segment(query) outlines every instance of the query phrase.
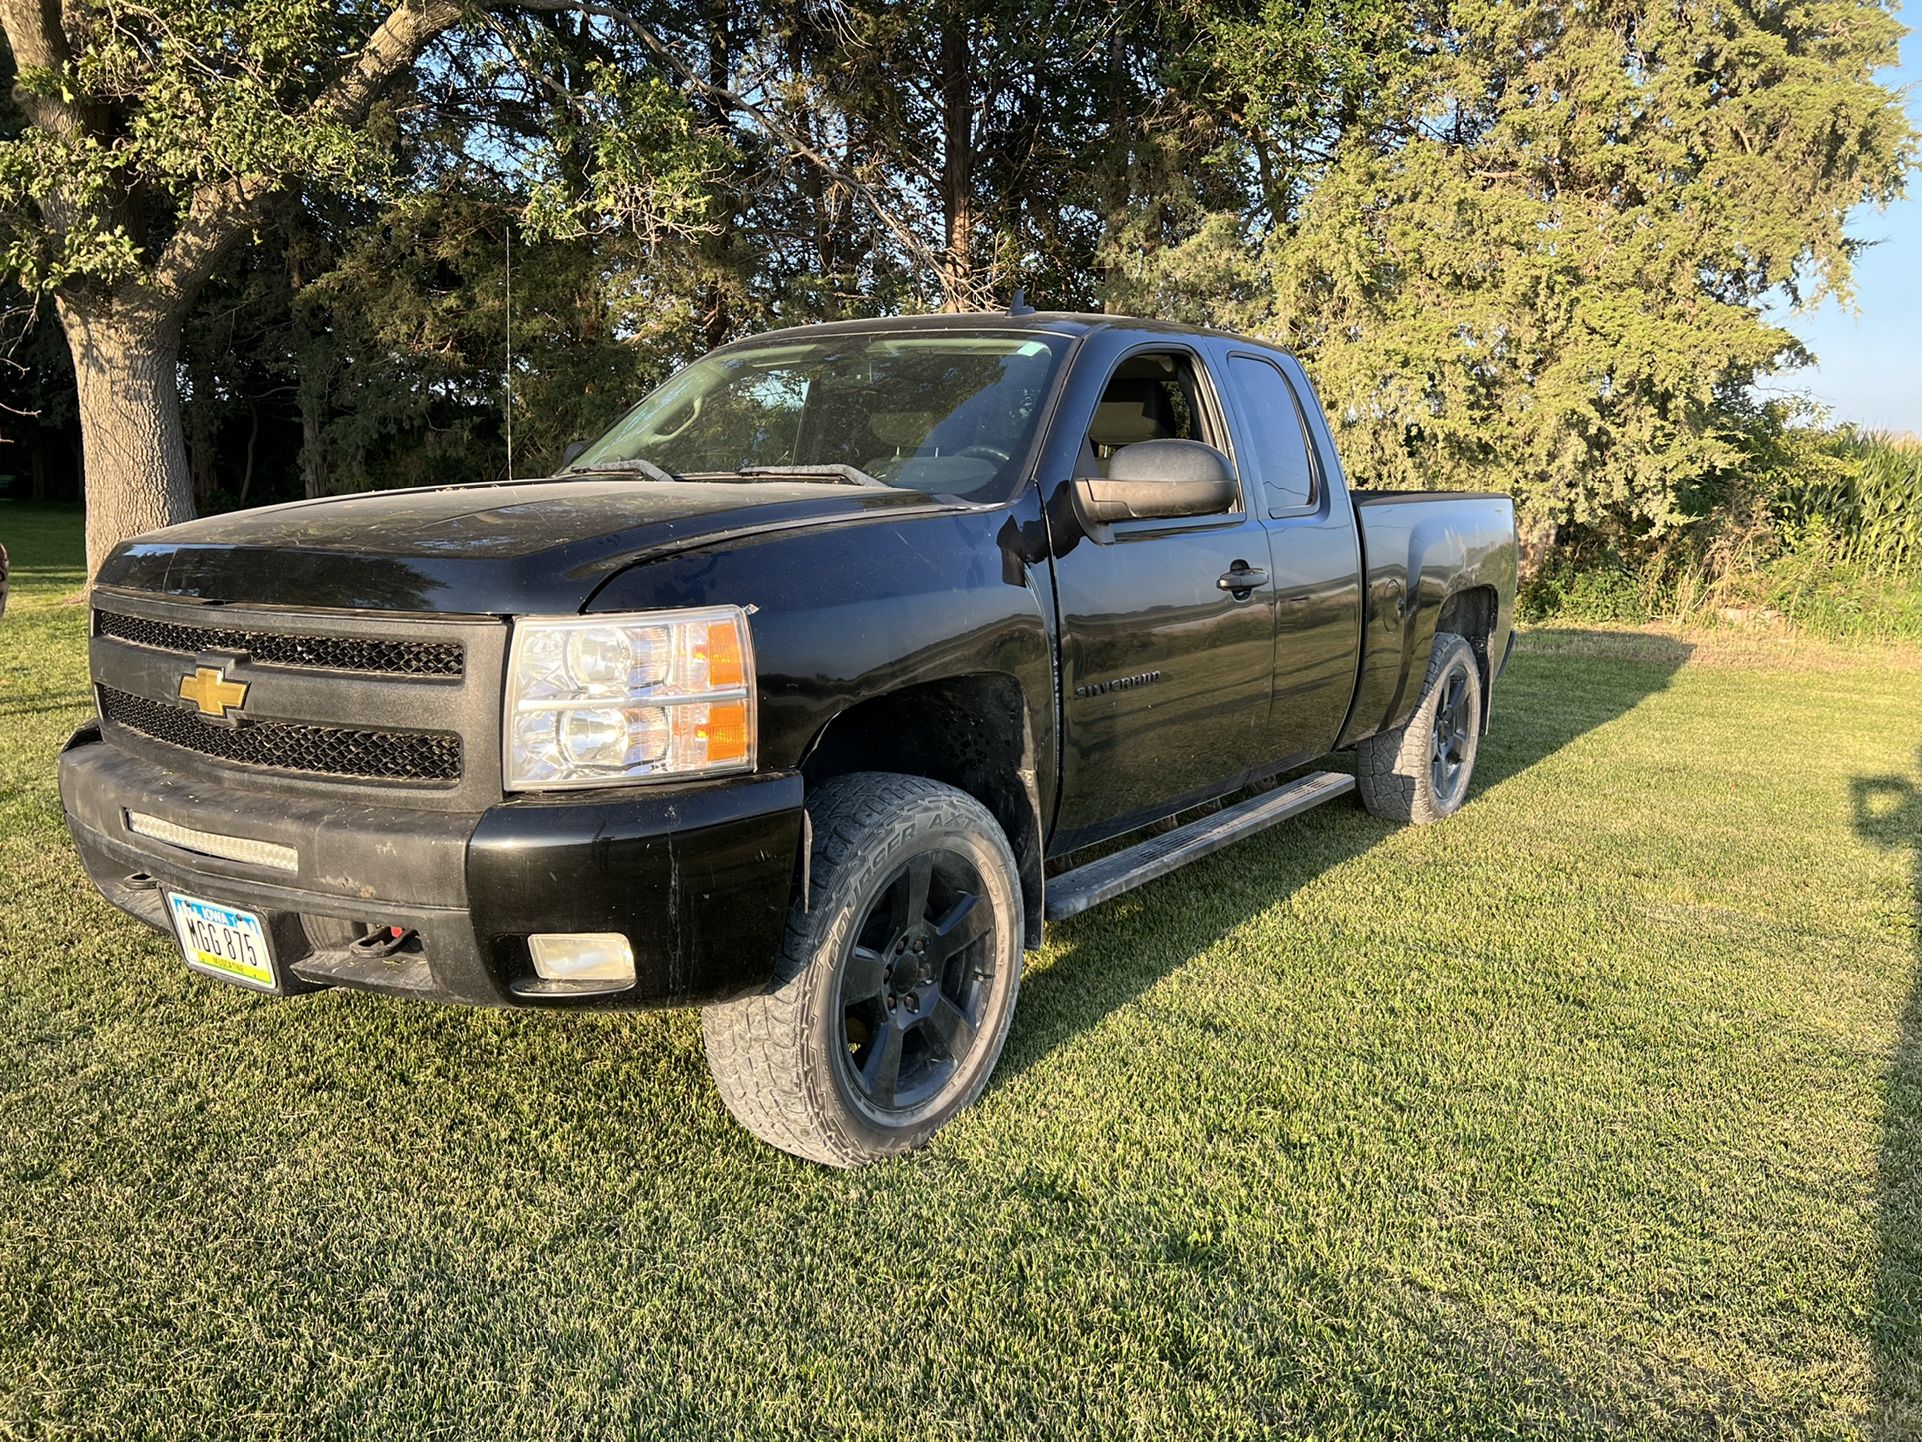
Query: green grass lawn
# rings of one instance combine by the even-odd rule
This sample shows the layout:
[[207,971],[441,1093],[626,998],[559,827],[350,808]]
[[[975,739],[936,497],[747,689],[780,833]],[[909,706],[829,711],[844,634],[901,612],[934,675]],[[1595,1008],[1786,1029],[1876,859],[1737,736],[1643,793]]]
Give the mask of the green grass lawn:
[[173,947],[96,900],[67,846],[54,784],[55,749],[87,711],[77,516],[0,506],[18,578],[0,649],[0,1436],[1074,1436],[1922,1436],[1922,894],[1922,654],[1563,631],[1531,634],[1504,679],[1470,807],[1441,827],[1398,831],[1340,801],[1055,930],[1031,964],[1007,1058],[983,1101],[918,1157],[852,1175],[811,1168],[758,1145],[728,1121],[705,1073],[695,1017],[465,1013],[337,992],[278,1002],[187,973]]

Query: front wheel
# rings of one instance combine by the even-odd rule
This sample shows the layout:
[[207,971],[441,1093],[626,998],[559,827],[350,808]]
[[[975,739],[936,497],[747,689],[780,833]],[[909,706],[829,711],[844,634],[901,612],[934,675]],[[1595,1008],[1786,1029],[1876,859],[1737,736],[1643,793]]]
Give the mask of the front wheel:
[[1478,753],[1481,730],[1481,674],[1475,651],[1464,637],[1445,632],[1436,636],[1421,700],[1406,725],[1368,738],[1358,746],[1357,783],[1364,806],[1374,814],[1391,820],[1424,824],[1451,816],[1464,802]]
[[808,905],[795,907],[773,982],[761,992],[702,1009],[703,1035],[711,1072],[729,1112],[760,1139],[805,1159],[849,1168],[916,1148],[978,1095],[1000,1055],[1014,1008],[1023,951],[1021,891],[1012,850],[991,814],[968,794],[923,778],[867,772],[828,780],[808,800],[814,839]]

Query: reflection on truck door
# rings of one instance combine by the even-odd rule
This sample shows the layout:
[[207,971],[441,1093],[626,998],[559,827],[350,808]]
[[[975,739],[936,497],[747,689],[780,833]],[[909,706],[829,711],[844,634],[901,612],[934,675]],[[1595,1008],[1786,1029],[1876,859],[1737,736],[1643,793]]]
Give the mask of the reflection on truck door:
[[[1079,846],[1169,811],[1171,798],[1202,797],[1229,788],[1264,759],[1273,653],[1272,593],[1263,586],[1236,594],[1221,588],[1219,578],[1241,567],[1265,567],[1268,551],[1259,501],[1250,497],[1245,479],[1242,503],[1221,516],[1118,523],[1109,543],[1081,542],[1055,558],[1060,614],[1065,749],[1055,847]],[[1187,348],[1161,347],[1135,351],[1119,360],[1086,421],[1064,416],[1061,423],[1085,425],[1080,465],[1098,475],[1120,447],[1154,438],[1194,439],[1227,449],[1226,420],[1200,356]]]

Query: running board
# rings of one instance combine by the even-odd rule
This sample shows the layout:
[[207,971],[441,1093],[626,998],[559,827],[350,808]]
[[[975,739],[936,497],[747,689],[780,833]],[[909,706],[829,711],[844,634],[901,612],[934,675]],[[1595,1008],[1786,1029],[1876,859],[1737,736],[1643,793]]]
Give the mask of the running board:
[[1354,789],[1356,777],[1343,772],[1321,771],[1307,774],[1276,789],[1056,876],[1046,883],[1045,918],[1061,921]]

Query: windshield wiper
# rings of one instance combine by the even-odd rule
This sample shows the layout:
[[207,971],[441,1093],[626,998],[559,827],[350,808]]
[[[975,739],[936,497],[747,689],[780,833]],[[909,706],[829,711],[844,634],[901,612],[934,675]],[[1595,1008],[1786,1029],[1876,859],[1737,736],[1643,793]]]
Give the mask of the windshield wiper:
[[657,482],[678,482],[682,477],[643,457],[630,457],[591,464],[570,466],[563,474],[637,473]]
[[744,467],[730,473],[741,477],[778,479],[791,478],[809,480],[831,481],[864,487],[890,488],[887,483],[852,465],[836,464],[811,464],[777,465]]

